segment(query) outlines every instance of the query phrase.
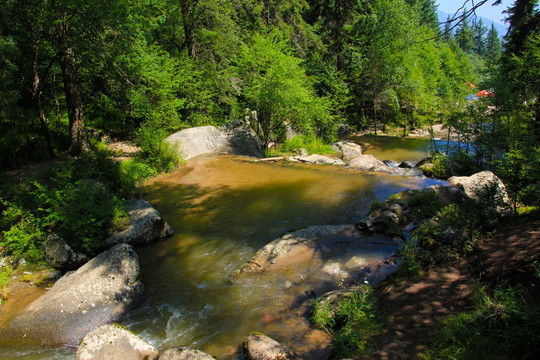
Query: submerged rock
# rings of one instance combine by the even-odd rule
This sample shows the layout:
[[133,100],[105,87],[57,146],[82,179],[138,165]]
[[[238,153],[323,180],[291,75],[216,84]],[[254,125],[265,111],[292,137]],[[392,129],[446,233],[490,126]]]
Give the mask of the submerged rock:
[[137,254],[131,246],[126,244],[120,244],[99,255],[91,260],[74,272],[65,275],[46,293],[33,302],[13,318],[0,333],[0,344],[7,345],[39,344],[44,345],[77,345],[80,339],[90,331],[104,324],[116,321],[141,297],[143,290]]
[[[335,288],[341,283],[350,283],[368,278],[375,282],[381,280],[371,275],[371,270],[382,264],[387,264],[399,246],[400,242],[387,236],[366,234],[357,230],[354,225],[321,225],[306,228],[286,234],[271,242],[261,249],[248,261],[239,268],[229,277],[229,281],[235,283],[253,278],[263,281],[285,281],[289,281],[296,288],[308,285],[311,291],[317,293],[325,292]],[[384,272],[380,271],[376,276]]]
[[76,360],[91,360],[95,359],[106,360],[153,360],[158,359],[158,350],[143,340],[124,328],[117,324],[108,324],[95,329],[89,333],[81,340],[76,353]]
[[268,336],[258,333],[250,333],[244,341],[244,353],[247,360],[286,360],[299,359],[297,355]]
[[126,243],[135,246],[145,246],[164,239],[173,234],[173,230],[164,220],[156,209],[149,203],[142,199],[133,199],[125,201],[125,207],[128,213],[130,220],[130,224],[127,229],[121,231],[116,233],[104,240],[104,246],[109,247],[121,243]]

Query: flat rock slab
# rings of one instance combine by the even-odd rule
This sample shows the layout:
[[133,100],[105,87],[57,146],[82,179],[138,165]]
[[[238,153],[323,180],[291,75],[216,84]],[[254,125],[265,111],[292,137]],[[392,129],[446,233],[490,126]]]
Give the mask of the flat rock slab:
[[81,341],[77,350],[76,356],[75,360],[92,360],[96,359],[103,360],[153,360],[158,359],[159,351],[149,344],[129,331],[117,324],[109,324],[100,327],[87,334]]
[[364,275],[372,269],[386,263],[398,248],[400,241],[383,235],[375,234],[366,234],[360,231],[353,225],[322,225],[308,227],[285,235],[273,241],[258,251],[255,255],[232,274],[228,279],[234,283],[239,282],[244,279],[262,276],[268,276],[295,282],[299,276],[312,287],[315,292],[327,291],[326,285],[336,287],[338,283],[351,282],[358,280],[364,280]]
[[294,157],[294,159],[305,163],[316,164],[337,165],[343,166],[346,164],[343,160],[330,157],[316,154],[311,154],[313,155],[305,156],[298,156]]
[[359,155],[349,161],[348,166],[355,169],[362,170],[369,170],[375,167],[379,168],[383,168],[387,167],[387,165],[373,156],[374,155]]
[[0,330],[0,344],[5,345],[77,345],[81,338],[89,332],[102,325],[116,321],[139,299],[143,292],[143,285],[140,279],[140,270],[137,255],[132,247],[126,244],[119,244],[94,258],[74,272],[66,274],[46,293],[33,302],[11,320],[4,329]]

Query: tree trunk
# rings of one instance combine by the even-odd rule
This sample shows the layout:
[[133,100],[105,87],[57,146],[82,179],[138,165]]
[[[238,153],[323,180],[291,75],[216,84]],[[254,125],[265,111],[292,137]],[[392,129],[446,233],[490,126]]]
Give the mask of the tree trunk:
[[184,30],[185,41],[187,49],[188,55],[192,58],[197,58],[197,54],[196,43],[194,36],[194,11],[198,1],[194,1],[192,7],[189,1],[181,1],[181,6],[182,18]]
[[374,124],[374,133],[376,137],[377,135],[377,118],[376,99],[375,78],[375,68],[373,56],[372,54],[371,59],[371,75],[373,104]]
[[66,36],[65,31],[61,31],[61,41],[65,48],[62,55],[61,64],[66,102],[68,111],[70,135],[71,139],[71,152],[76,154],[82,151],[88,151],[90,149],[86,133],[83,114],[82,99],[78,69],[75,62],[73,47],[68,42]]
[[47,145],[47,150],[51,158],[55,156],[54,149],[54,144],[52,134],[49,127],[42,107],[41,98],[41,87],[40,78],[38,72],[37,62],[38,58],[37,51],[37,47],[34,46],[33,74],[32,91],[32,98],[35,106],[38,112],[40,123]]
[[56,87],[56,77],[53,73],[53,82],[52,87],[54,100],[55,104],[56,120],[56,127],[59,128],[61,123],[61,117],[60,106],[57,94]]

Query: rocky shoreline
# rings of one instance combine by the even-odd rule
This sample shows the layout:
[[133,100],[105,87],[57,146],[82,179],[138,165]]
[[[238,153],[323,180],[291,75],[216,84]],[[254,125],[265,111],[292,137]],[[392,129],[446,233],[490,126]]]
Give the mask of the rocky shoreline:
[[[142,296],[143,290],[138,259],[132,246],[143,246],[170,236],[173,231],[150,204],[143,200],[130,200],[126,204],[131,221],[129,228],[104,240],[104,247],[109,249],[90,260],[81,258],[59,239],[50,240],[49,264],[63,271],[79,268],[67,273],[48,291],[17,314],[0,331],[0,345],[78,346],[76,359],[213,359],[210,355],[188,348],[175,348],[164,351],[159,351],[121,326],[115,324]],[[466,197],[475,199],[483,187],[495,184],[505,202],[508,198],[503,183],[491,173],[483,172],[470,177],[450,178],[449,185],[429,187],[423,190],[408,191],[398,194],[372,210],[366,218],[356,224],[333,226],[313,226],[286,234],[265,246],[254,257],[239,268],[228,280],[233,284],[248,276],[253,277],[265,272],[274,272],[293,263],[301,263],[304,257],[313,260],[316,253],[327,256],[344,242],[381,247],[385,255],[380,262],[349,261],[345,264],[332,264],[332,269],[323,269],[319,277],[329,275],[328,282],[334,284],[345,281],[345,286],[350,287],[378,281],[384,276],[386,270],[392,271],[397,268],[394,257],[406,232],[434,214],[413,215],[414,198],[428,193],[443,204],[455,203]],[[403,175],[422,175],[416,164],[387,164],[369,155],[363,155],[360,145],[342,141],[334,144],[335,157],[301,154],[286,159],[295,162],[338,165],[365,171],[375,171]],[[297,359],[298,355],[262,334],[249,334],[244,343],[244,354],[247,359]],[[214,148],[210,150],[221,152],[222,148]]]

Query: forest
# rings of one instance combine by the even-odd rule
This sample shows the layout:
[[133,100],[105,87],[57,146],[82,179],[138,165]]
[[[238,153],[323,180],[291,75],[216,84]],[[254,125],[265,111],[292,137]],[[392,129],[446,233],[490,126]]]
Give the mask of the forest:
[[[48,180],[28,179],[20,183],[0,183],[0,255],[39,264],[42,260],[41,245],[51,231],[71,240],[70,247],[89,254],[96,250],[98,238],[127,221],[120,198],[140,195],[140,184],[151,176],[175,170],[182,162],[162,140],[179,130],[204,125],[222,126],[256,110],[258,120],[253,129],[268,152],[287,149],[287,129],[300,135],[295,144],[330,144],[345,132],[371,128],[376,135],[393,128],[403,137],[416,130],[440,123],[464,145],[456,152],[434,156],[436,178],[471,174],[483,170],[493,171],[506,185],[516,215],[540,207],[540,13],[537,0],[517,0],[505,11],[508,33],[499,35],[493,25],[484,24],[474,13],[479,6],[500,6],[500,0],[482,0],[464,4],[463,9],[439,24],[435,0],[73,0],[5,0],[0,3],[0,168],[3,173],[45,160],[62,160]],[[129,139],[142,148],[136,158],[120,164],[111,159],[103,143]],[[7,282],[16,266],[0,270],[0,286]],[[91,177],[105,185],[98,188],[86,181]],[[82,221],[89,207],[91,222]]]

